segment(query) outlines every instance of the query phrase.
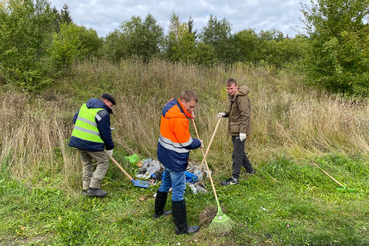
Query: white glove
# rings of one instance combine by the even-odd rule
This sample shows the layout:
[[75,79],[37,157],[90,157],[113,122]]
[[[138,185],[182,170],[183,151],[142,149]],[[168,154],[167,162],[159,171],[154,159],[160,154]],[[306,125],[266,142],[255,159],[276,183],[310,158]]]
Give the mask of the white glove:
[[201,148],[205,147],[204,146],[203,141],[199,139],[199,140],[201,143],[200,149]]
[[226,115],[226,113],[224,112],[220,112],[222,113],[218,113],[218,118],[225,117]]
[[246,137],[246,133],[239,133],[239,135],[240,141],[244,141],[245,140],[247,136]]
[[107,155],[108,157],[112,157],[113,155],[113,149],[109,150],[106,150]]

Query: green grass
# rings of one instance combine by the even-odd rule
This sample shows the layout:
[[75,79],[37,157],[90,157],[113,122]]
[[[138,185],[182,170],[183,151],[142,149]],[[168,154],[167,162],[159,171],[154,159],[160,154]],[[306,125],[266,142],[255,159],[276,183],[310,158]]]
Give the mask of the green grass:
[[[75,64],[67,75],[51,88],[36,95],[26,95],[9,87],[3,87],[0,93],[2,117],[0,117],[0,245],[180,245],[281,245],[369,245],[368,191],[369,183],[369,109],[367,101],[328,94],[308,88],[302,83],[303,77],[291,71],[240,64],[229,66],[203,67],[186,64],[173,64],[159,59],[146,63],[135,60],[124,60],[117,64],[100,61]],[[231,172],[232,143],[226,132],[227,122],[222,120],[207,159],[212,171],[221,205],[227,214],[237,225],[229,234],[215,235],[206,230],[212,218],[204,221],[203,212],[217,208],[209,181],[205,179],[209,193],[194,195],[188,187],[186,196],[189,225],[201,224],[200,233],[176,236],[171,216],[156,220],[152,220],[155,193],[159,185],[144,189],[136,188],[112,162],[103,183],[103,189],[109,192],[108,198],[90,199],[81,195],[82,172],[78,152],[67,146],[73,126],[72,117],[82,103],[105,92],[113,94],[117,102],[111,121],[114,127],[113,138],[115,144],[114,157],[132,176],[138,168],[123,157],[136,153],[142,158],[156,158],[156,151],[161,109],[168,100],[186,89],[196,89],[200,101],[195,109],[197,130],[205,144],[209,142],[217,121],[217,113],[228,109],[225,81],[230,77],[236,78],[241,85],[247,85],[251,88],[250,98],[252,106],[252,135],[247,138],[246,151],[257,172],[254,176],[242,175],[239,186],[221,187],[219,183],[228,178]],[[356,189],[356,193],[347,193],[336,190],[339,186],[310,162],[316,163],[347,187]],[[191,151],[190,163],[200,164],[202,157],[201,150]],[[167,210],[172,206],[168,201]]]
[[[354,193],[344,193],[336,190],[337,185],[307,160],[299,161],[294,160],[285,155],[280,155],[259,165],[257,174],[251,176],[244,174],[239,185],[222,188],[219,183],[225,176],[214,175],[221,206],[226,209],[226,214],[238,224],[231,232],[225,235],[213,235],[205,229],[209,224],[203,225],[199,233],[192,235],[174,236],[174,225],[170,216],[155,220],[152,219],[154,201],[153,194],[157,191],[158,185],[145,189],[136,188],[124,176],[116,175],[117,169],[112,166],[102,187],[109,192],[108,197],[102,199],[83,197],[79,191],[68,193],[56,188],[59,179],[48,180],[38,187],[18,181],[5,176],[0,179],[0,214],[2,221],[0,228],[0,244],[6,245],[159,245],[191,244],[198,245],[367,245],[369,241],[369,211],[368,206],[369,164],[361,158],[332,153],[314,160],[329,170],[339,179],[358,191]],[[186,195],[188,218],[189,224],[198,224],[201,212],[216,205],[209,185],[209,193],[194,195],[188,188]],[[166,209],[170,209],[169,201]]]

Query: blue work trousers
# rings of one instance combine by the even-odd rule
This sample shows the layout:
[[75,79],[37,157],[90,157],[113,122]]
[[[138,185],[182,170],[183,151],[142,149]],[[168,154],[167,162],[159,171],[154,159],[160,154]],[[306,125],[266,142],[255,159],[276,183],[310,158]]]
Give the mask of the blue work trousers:
[[159,189],[160,192],[164,192],[167,193],[172,186],[172,201],[180,201],[184,200],[184,195],[186,187],[186,182],[185,171],[181,172],[179,172],[173,171],[167,168],[165,168],[164,179]]

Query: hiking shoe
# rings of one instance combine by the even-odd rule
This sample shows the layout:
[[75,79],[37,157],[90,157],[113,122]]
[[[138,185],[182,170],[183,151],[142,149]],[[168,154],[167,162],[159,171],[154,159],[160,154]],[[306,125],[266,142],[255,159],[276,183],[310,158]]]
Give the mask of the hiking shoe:
[[87,196],[87,190],[82,190],[82,194],[83,196]]
[[107,192],[98,188],[89,188],[87,192],[87,196],[94,197],[105,197],[107,194]]
[[241,174],[242,175],[247,174],[248,175],[252,175],[256,173],[256,171],[254,170],[250,171],[245,170],[241,171],[240,175]]
[[239,183],[238,180],[238,179],[232,177],[227,180],[222,182],[221,181],[221,185],[225,186],[228,185],[234,185]]

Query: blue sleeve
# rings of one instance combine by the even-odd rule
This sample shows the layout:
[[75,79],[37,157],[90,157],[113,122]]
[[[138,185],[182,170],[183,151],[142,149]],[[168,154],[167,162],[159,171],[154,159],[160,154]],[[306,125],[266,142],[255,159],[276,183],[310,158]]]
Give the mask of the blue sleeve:
[[114,145],[111,134],[110,121],[110,117],[109,113],[105,110],[103,110],[99,112],[98,113],[101,118],[100,120],[96,119],[97,125],[97,127],[100,133],[100,135],[105,144],[106,150],[110,150],[114,148]]
[[190,149],[196,149],[200,147],[201,147],[201,143],[199,139],[193,138],[193,140],[191,144],[183,148]]
[[79,113],[79,111],[77,111],[74,116],[73,119],[73,124],[75,124]]

